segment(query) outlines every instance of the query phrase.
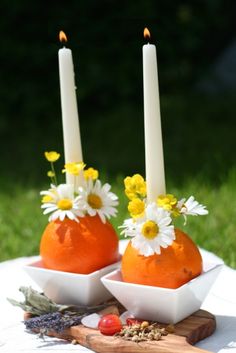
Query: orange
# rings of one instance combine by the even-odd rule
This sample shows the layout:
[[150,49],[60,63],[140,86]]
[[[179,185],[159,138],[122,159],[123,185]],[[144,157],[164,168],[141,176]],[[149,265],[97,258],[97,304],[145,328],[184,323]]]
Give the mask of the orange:
[[176,238],[172,245],[166,248],[161,248],[161,254],[159,255],[155,254],[151,256],[147,257],[139,254],[138,250],[133,247],[130,242],[127,247],[123,256],[122,261],[121,269],[123,280],[126,282],[154,286],[169,288],[177,288],[202,273],[202,260],[201,255],[197,247],[187,234],[178,229],[175,229]]
[[87,274],[113,263],[119,260],[118,245],[118,238],[116,233],[112,226],[108,221],[104,224],[97,215],[93,217],[87,216],[80,218],[80,222],[78,223],[67,218],[62,221],[58,220],[50,222],[47,226],[42,236],[40,244],[40,255],[41,255],[44,267],[56,270],[83,274]]

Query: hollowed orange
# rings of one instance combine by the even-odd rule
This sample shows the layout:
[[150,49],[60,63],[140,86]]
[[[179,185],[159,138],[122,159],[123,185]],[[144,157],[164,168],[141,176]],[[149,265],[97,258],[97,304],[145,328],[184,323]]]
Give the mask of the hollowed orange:
[[151,256],[147,257],[140,255],[138,251],[129,243],[123,256],[121,269],[123,280],[126,282],[169,288],[177,288],[202,273],[202,257],[197,247],[190,237],[179,229],[175,229],[176,238],[172,245],[165,249],[161,247],[161,254],[159,255],[155,254]]
[[44,267],[56,270],[83,274],[87,274],[113,263],[119,260],[118,245],[118,237],[113,227],[108,221],[104,224],[97,215],[93,217],[87,216],[80,218],[80,222],[73,221],[66,218],[64,221],[57,220],[49,223],[46,228],[42,236],[40,244],[40,255],[41,255]]

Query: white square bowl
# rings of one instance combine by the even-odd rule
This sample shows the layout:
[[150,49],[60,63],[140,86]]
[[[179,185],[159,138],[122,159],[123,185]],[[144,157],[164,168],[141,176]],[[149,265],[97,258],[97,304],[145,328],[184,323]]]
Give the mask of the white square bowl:
[[25,271],[50,299],[59,304],[89,305],[95,305],[105,301],[113,296],[106,288],[105,288],[100,280],[102,276],[116,269],[120,266],[120,262],[117,262],[89,274],[79,274],[54,270],[44,268],[41,260],[24,266]]
[[101,280],[104,285],[123,306],[132,314],[137,318],[157,321],[163,323],[172,323],[174,324],[184,319],[199,309],[202,303],[219,273],[223,265],[218,263],[204,263],[204,269],[202,274],[180,287],[176,289],[163,288],[159,287],[129,283],[123,281],[120,270],[118,269],[102,277]]

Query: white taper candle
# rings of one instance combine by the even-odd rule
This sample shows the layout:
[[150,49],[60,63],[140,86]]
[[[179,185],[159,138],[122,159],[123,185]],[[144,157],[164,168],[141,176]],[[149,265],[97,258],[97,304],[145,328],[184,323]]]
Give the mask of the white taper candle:
[[163,152],[161,121],[159,95],[159,89],[158,76],[156,52],[156,46],[149,43],[143,46],[143,78],[144,100],[144,114],[145,136],[145,161],[146,171],[147,193],[147,201],[150,202],[156,201],[158,195],[166,193],[165,184],[164,159]]
[[[77,106],[76,89],[74,77],[74,71],[72,55],[72,51],[69,49],[64,47],[58,51],[59,65],[59,72],[60,84],[61,102],[63,131],[64,149],[65,163],[77,162],[81,162],[83,159],[82,153],[80,131],[79,122],[79,118]],[[78,183],[74,176],[66,173],[66,182],[70,184]],[[60,41],[67,41],[65,34],[61,30],[60,35]]]

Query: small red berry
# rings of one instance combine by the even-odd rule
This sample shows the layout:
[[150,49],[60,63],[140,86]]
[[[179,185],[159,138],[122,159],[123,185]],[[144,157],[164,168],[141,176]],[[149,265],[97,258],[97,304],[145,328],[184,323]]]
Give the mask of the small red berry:
[[140,320],[133,318],[127,318],[126,321],[127,325],[130,326],[134,324],[138,324],[142,323],[142,320]]
[[109,315],[104,315],[100,320],[98,324],[98,328],[102,334],[107,335],[113,335],[118,332],[120,332],[122,328],[122,324],[119,317],[117,315],[111,314],[107,314]]

